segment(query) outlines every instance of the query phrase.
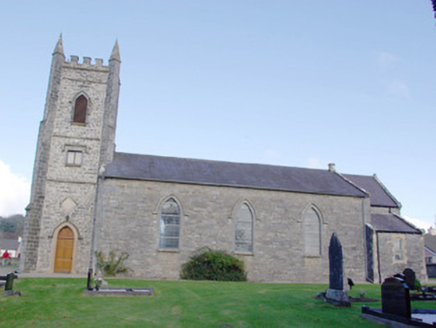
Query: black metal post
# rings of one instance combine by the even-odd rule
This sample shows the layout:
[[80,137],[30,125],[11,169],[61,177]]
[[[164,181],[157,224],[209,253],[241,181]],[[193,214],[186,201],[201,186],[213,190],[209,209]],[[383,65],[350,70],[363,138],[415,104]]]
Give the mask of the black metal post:
[[93,271],[91,267],[88,272],[87,285],[87,290],[93,290],[93,287],[91,286],[92,274]]

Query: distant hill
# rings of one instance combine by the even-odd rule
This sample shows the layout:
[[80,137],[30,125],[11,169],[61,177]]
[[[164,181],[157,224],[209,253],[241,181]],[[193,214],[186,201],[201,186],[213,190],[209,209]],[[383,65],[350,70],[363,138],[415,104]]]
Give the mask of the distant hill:
[[22,236],[23,234],[24,223],[25,217],[20,214],[16,214],[18,215],[13,215],[6,217],[1,217],[0,215],[0,232],[3,233],[10,233],[14,234],[18,236]]

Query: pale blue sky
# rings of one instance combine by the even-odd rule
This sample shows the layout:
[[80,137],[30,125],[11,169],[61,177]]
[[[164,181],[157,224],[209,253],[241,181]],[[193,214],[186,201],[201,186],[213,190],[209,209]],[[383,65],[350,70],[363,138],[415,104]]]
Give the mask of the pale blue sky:
[[[0,215],[7,213],[17,186],[30,184],[39,123],[42,118],[52,51],[61,32],[63,36],[65,54],[104,59],[106,64],[114,43],[118,39],[122,59],[121,76],[122,81],[117,132],[117,150],[125,152],[327,169],[327,163],[334,162],[339,173],[377,175],[403,205],[402,215],[433,224],[436,213],[436,129],[436,23],[430,0],[319,0],[311,1],[275,0],[165,1],[161,0],[113,1],[16,1],[0,0],[1,62],[0,143],[0,185]],[[18,193],[24,207],[29,198],[24,188]]]

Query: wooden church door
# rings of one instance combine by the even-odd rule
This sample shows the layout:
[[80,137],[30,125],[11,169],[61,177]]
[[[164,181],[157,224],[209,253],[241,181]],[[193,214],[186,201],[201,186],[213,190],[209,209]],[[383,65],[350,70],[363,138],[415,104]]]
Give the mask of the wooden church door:
[[72,263],[74,243],[74,234],[71,228],[65,227],[59,231],[57,239],[56,254],[55,261],[54,272],[63,273],[71,273],[72,267]]

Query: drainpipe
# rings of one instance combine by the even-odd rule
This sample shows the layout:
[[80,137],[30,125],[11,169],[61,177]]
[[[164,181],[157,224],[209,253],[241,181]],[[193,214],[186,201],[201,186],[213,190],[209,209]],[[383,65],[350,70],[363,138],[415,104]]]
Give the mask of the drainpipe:
[[368,264],[367,244],[366,232],[366,228],[365,211],[365,198],[363,198],[362,201],[362,217],[363,237],[364,254],[365,272],[366,280],[368,280],[368,269],[369,271]]
[[104,172],[105,170],[103,166],[100,170],[100,173],[97,179],[96,191],[94,205],[92,228],[92,234],[89,264],[89,269],[91,269],[95,272],[95,253],[97,237],[97,228],[99,228],[97,223],[97,219],[101,214],[101,206],[102,208],[101,199],[102,199],[101,194],[103,190]]

